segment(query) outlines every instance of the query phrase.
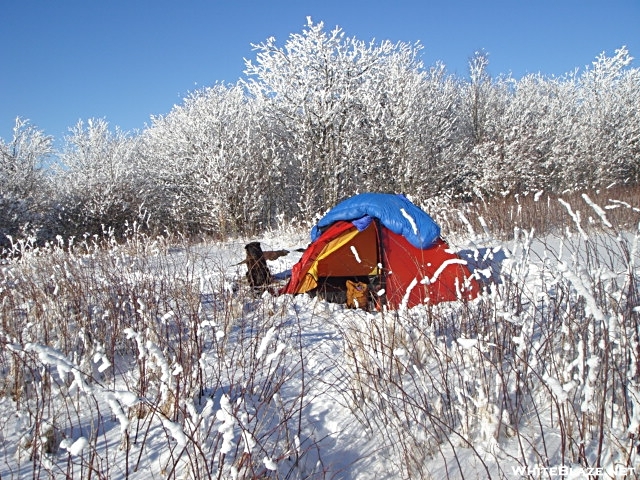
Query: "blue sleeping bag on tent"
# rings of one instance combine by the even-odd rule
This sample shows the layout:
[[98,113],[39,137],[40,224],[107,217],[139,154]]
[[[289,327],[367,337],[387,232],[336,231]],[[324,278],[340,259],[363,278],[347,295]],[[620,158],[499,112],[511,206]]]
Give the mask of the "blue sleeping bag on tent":
[[440,237],[440,228],[428,214],[409,201],[405,196],[401,195],[377,193],[365,193],[354,196],[343,201],[330,210],[313,228],[311,232],[311,238],[314,242],[320,235],[323,229],[340,220],[349,221],[355,221],[356,227],[364,218],[366,224],[366,217],[376,218],[387,228],[397,234],[401,234],[414,246],[421,249],[429,248]]

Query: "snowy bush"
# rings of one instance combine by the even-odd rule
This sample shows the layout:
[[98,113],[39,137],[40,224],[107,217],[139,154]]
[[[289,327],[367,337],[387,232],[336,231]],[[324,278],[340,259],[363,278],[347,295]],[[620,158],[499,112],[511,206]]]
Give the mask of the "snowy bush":
[[23,119],[16,119],[11,141],[7,144],[0,138],[0,254],[2,249],[10,246],[11,242],[29,238],[46,238],[46,218],[49,207],[48,201],[51,190],[45,171],[49,157],[53,152],[53,139]]
[[101,234],[105,231],[114,230],[120,235],[129,223],[145,221],[145,173],[136,162],[134,155],[136,140],[118,129],[111,131],[107,122],[102,119],[89,119],[86,124],[80,120],[72,129],[60,154],[55,176],[56,200],[50,213],[57,235],[81,237],[85,235]]
[[147,197],[148,208],[153,211],[152,222],[159,227],[191,234],[235,235],[249,232],[272,225],[285,206],[277,203],[283,184],[277,173],[278,152],[271,148],[269,139],[265,132],[269,128],[258,121],[259,102],[246,99],[242,88],[217,86],[192,93],[181,106],[176,106],[167,116],[154,118],[152,126],[143,133],[138,155],[149,178]]

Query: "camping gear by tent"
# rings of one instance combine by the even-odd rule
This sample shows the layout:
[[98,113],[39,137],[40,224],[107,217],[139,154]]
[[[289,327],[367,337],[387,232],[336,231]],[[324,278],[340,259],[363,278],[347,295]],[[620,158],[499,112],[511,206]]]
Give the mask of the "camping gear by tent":
[[290,280],[281,293],[295,294],[302,293],[320,293],[331,299],[342,301],[341,293],[346,292],[346,281],[366,282],[374,297],[382,299],[388,308],[412,307],[424,303],[436,304],[445,301],[475,298],[479,292],[479,285],[468,269],[465,262],[453,252],[440,236],[440,229],[431,217],[402,195],[375,193],[364,193],[347,199],[337,205],[324,216],[312,230],[310,244],[297,264],[293,266]]

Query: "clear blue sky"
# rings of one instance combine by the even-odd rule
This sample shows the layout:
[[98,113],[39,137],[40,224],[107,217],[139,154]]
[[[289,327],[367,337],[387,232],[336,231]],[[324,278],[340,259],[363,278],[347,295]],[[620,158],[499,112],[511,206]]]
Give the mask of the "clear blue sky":
[[236,1],[170,0],[0,0],[0,138],[9,141],[16,116],[23,117],[59,141],[79,119],[105,118],[111,127],[131,131],[144,128],[152,115],[166,114],[192,90],[220,82],[235,83],[243,74],[245,58],[256,58],[249,44],[261,42],[273,35],[281,47],[292,33],[301,33],[309,16],[330,30],[339,25],[348,36],[364,40],[418,41],[424,46],[423,61],[428,66],[440,59],[451,73],[466,75],[468,58],[479,48],[489,53],[491,75],[510,73],[518,78],[529,72],[558,75],[589,65],[603,51],[609,55],[625,44],[636,59],[631,66],[640,67],[640,0],[373,0],[367,1],[335,0],[240,0]]

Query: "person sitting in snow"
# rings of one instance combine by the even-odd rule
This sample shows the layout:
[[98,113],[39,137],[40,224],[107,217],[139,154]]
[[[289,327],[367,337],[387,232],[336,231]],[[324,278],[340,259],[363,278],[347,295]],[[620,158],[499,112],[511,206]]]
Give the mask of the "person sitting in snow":
[[245,260],[240,263],[245,263],[248,269],[246,277],[250,286],[255,290],[265,290],[272,281],[272,275],[267,264],[267,260],[273,261],[280,257],[288,254],[289,250],[267,251],[263,251],[259,242],[252,242],[246,245],[245,244],[246,256]]

